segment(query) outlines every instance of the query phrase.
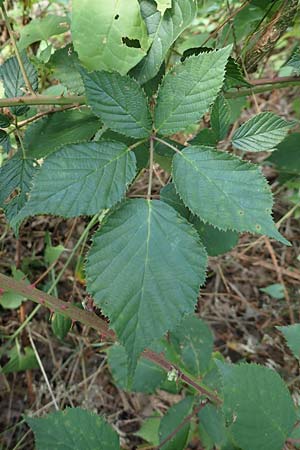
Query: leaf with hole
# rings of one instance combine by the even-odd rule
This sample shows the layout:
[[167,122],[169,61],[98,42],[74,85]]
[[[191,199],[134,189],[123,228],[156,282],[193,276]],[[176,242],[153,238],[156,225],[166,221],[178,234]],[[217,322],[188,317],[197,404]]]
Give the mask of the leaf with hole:
[[190,146],[175,155],[173,165],[173,178],[177,191],[187,207],[202,220],[214,226],[224,230],[247,231],[254,233],[265,234],[289,246],[289,243],[278,231],[272,219],[271,213],[272,207],[272,195],[266,180],[256,166],[224,152],[214,150],[209,147]]
[[182,63],[177,65],[167,74],[162,83],[159,90],[155,112],[155,129],[162,135],[170,135],[183,130],[192,123],[199,121],[208,110],[210,106],[215,100],[223,84],[225,73],[225,67],[231,51],[231,45],[223,49],[190,57]]
[[167,330],[174,329],[184,314],[193,312],[197,299],[199,287],[205,280],[206,254],[204,249],[191,225],[164,202],[137,199],[127,201],[108,217],[106,222],[96,234],[88,256],[86,268],[88,290],[95,302],[109,318],[111,327],[115,330],[120,341],[124,346],[129,358],[129,376],[131,376],[141,352],[153,342],[163,336]]
[[246,122],[239,128],[237,129],[232,138],[233,145],[240,150],[252,152],[271,151],[285,138],[289,130],[294,124],[286,121],[280,117],[270,112],[263,112],[253,117]]
[[93,111],[104,123],[110,129],[128,136],[136,138],[145,138],[150,135],[152,127],[152,121],[146,97],[143,91],[136,81],[126,76],[122,76],[116,72],[112,73],[102,71],[89,73],[84,70],[81,70],[82,77],[85,85],[87,100]]
[[36,446],[37,450],[65,450],[70,447],[74,450],[85,450],[89,449],[106,450],[120,450],[118,433],[101,417],[89,411],[79,408],[67,408],[63,411],[58,411],[48,414],[41,418],[32,418],[26,417],[26,421],[34,433]]
[[[133,67],[145,56],[150,44],[146,26],[141,16],[140,8],[138,0],[112,0],[108,2],[103,0],[73,0],[72,11],[72,25],[71,27],[74,47],[78,54],[80,60],[88,70],[98,70],[117,71],[124,75]],[[88,32],[90,29],[92,33]]]

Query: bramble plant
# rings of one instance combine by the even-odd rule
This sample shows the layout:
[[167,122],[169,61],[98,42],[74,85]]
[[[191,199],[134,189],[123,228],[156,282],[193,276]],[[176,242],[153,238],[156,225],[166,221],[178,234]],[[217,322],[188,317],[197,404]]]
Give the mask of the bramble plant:
[[[207,324],[194,314],[200,288],[205,283],[208,257],[225,253],[236,245],[240,233],[248,232],[267,236],[289,247],[289,242],[278,230],[272,216],[272,192],[259,166],[247,161],[246,152],[273,152],[296,124],[268,111],[257,113],[231,133],[232,109],[237,110],[236,100],[258,92],[299,84],[299,52],[295,51],[288,62],[295,72],[288,78],[250,83],[244,74],[245,64],[252,68],[265,56],[250,38],[262,17],[280,16],[281,35],[293,22],[298,2],[284,9],[285,1],[278,1],[271,12],[267,2],[237,2],[237,9],[216,32],[197,42],[186,33],[185,45],[175,47],[179,37],[194,24],[204,7],[193,0],[122,0],[118,1],[72,0],[72,16],[47,15],[24,25],[17,41],[4,2],[0,3],[14,53],[6,58],[0,68],[4,96],[0,101],[0,142],[3,148],[0,176],[0,205],[9,224],[18,236],[23,220],[36,215],[47,214],[68,218],[92,216],[66,263],[65,268],[95,226],[100,226],[92,237],[85,264],[86,290],[108,321],[52,296],[64,271],[56,277],[52,269],[64,248],[54,248],[48,235],[45,260],[53,277],[48,293],[35,289],[16,268],[12,278],[0,274],[1,304],[6,308],[13,294],[16,308],[27,298],[41,305],[53,310],[52,329],[57,337],[64,339],[74,321],[79,321],[97,330],[110,342],[108,361],[115,383],[123,390],[152,393],[158,388],[186,390],[185,398],[171,408],[163,418],[148,419],[138,433],[154,447],[166,450],[187,448],[190,432],[197,433],[204,449],[279,450],[300,436],[297,426],[297,409],[285,383],[273,369],[253,364],[230,364],[213,351],[213,335]],[[70,448],[115,450],[120,448],[118,435],[103,418],[80,408],[69,408],[38,418],[25,418],[35,434],[37,448],[41,450]],[[242,19],[236,23],[238,38],[246,44],[239,48],[229,22],[250,7],[254,8],[256,19],[253,26],[244,30]],[[126,193],[147,167],[149,174],[147,194],[142,198],[126,198]],[[152,194],[154,166],[158,162],[170,175],[170,182],[160,190],[160,199]],[[280,328],[292,350],[299,359],[299,324]],[[58,49],[48,40],[71,29],[72,42]],[[201,119],[210,113],[210,128],[202,128]],[[188,139],[183,145],[177,134],[184,132]],[[191,426],[196,416],[199,424],[197,430]],[[42,105],[52,109],[35,110]]]

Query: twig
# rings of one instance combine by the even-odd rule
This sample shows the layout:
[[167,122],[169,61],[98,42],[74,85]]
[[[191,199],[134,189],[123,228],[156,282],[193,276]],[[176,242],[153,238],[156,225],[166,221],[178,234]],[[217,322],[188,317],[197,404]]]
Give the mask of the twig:
[[1,5],[2,12],[6,25],[14,50],[17,59],[19,64],[20,69],[22,73],[24,81],[28,90],[31,94],[32,96],[36,96],[36,95],[31,85],[30,81],[28,77],[21,57],[15,40],[14,35],[12,28],[10,24],[9,18],[6,11],[4,4]]
[[177,434],[184,426],[185,425],[202,409],[206,406],[207,402],[208,401],[203,401],[196,407],[193,410],[174,430],[156,447],[156,450],[159,450]]
[[[108,324],[95,314],[80,309],[67,302],[61,300],[35,288],[31,285],[27,285],[24,281],[18,281],[0,273],[0,288],[4,291],[13,291],[39,304],[48,308],[53,311],[56,311],[70,318],[75,321],[79,321],[87,326],[96,330],[109,341],[115,341],[115,335],[113,331],[109,329]],[[218,404],[222,403],[221,398],[206,388],[201,386],[188,375],[184,373],[179,369],[176,369],[178,374],[178,378],[196,390],[196,391],[205,396],[211,401]],[[161,367],[168,372],[174,369],[174,365],[163,357],[165,356],[156,353],[150,350],[143,351],[143,356]]]
[[27,327],[27,331],[29,339],[31,345],[39,365],[41,371],[44,378],[49,391],[51,397],[53,401],[55,409],[58,411],[59,411],[59,407],[56,400],[52,389],[50,384],[46,373],[43,365],[36,347],[32,337],[31,332],[29,327]]

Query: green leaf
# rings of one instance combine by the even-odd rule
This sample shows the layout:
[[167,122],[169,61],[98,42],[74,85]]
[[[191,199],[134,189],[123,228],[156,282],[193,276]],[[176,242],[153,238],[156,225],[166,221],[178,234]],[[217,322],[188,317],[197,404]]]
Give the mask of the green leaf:
[[243,151],[250,151],[254,152],[267,151],[272,151],[286,136],[289,130],[294,125],[290,123],[270,112],[263,112],[253,117],[246,122],[239,128],[237,129],[232,138],[232,142],[235,147]]
[[194,316],[187,316],[170,335],[171,341],[176,348],[182,362],[188,372],[197,377],[206,371],[210,362],[213,349],[213,335],[211,330],[205,322]]
[[11,122],[11,120],[9,116],[2,114],[0,114],[0,127],[2,128],[6,128],[10,126]]
[[33,159],[23,159],[21,153],[17,152],[14,156],[5,163],[0,169],[0,208],[3,208],[9,221],[13,219],[23,207],[27,200],[27,196],[30,189],[30,185],[34,174],[36,170]]
[[4,131],[5,130],[0,129],[0,147],[1,147],[8,153],[10,149],[10,139],[9,134]]
[[286,340],[288,346],[294,355],[299,361],[300,359],[300,324],[292,324],[294,325],[285,326],[281,326],[275,327],[282,332]]
[[190,57],[181,64],[176,65],[166,76],[159,90],[158,95],[157,104],[155,110],[155,126],[158,132],[162,135],[170,135],[185,129],[187,126],[200,120],[204,114],[208,111],[210,106],[214,101],[223,84],[227,60],[231,51],[231,45],[223,49]]
[[120,450],[119,439],[118,435],[109,424],[105,422],[103,418],[89,411],[78,408],[68,408],[63,411],[58,411],[47,415],[41,418],[26,418],[27,422],[34,433],[37,450],[66,450],[66,448],[76,450],[85,450],[89,449],[106,450]]
[[231,121],[231,112],[229,104],[225,98],[221,93],[216,99],[213,106],[210,119],[212,128],[218,140],[222,140],[226,137]]
[[[25,82],[18,62],[16,57],[12,57],[7,60],[0,67],[0,79],[2,79],[4,87],[5,97],[17,97],[26,95],[27,90]],[[26,55],[22,53],[21,57],[23,62],[24,68],[27,74],[29,80],[34,91],[37,91],[38,87],[38,79],[37,72],[35,68],[30,62]],[[29,108],[25,105],[10,108],[13,114],[18,115],[23,115]]]
[[147,55],[137,66],[133,71],[134,76],[142,85],[156,76],[171,46],[179,36],[191,23],[195,17],[197,10],[197,4],[195,0],[172,0],[172,9],[166,10],[163,16],[158,10],[155,1],[151,0],[141,0],[140,6],[143,18],[146,23],[149,35],[153,41]]
[[81,215],[92,215],[112,206],[122,199],[128,185],[135,176],[135,156],[126,145],[116,142],[103,141],[69,145],[49,155],[35,176],[28,202],[13,222],[14,227],[26,217],[38,214],[49,214],[60,215],[64,217],[75,217]]
[[[10,291],[6,291],[1,295],[0,296],[0,304],[3,308],[8,309],[15,309],[19,308],[22,303],[28,299],[22,295],[18,294],[13,290],[8,290]],[[17,269],[14,265],[12,268],[12,275],[14,280],[18,281],[22,281],[26,283],[27,284],[29,284],[29,282],[26,277],[26,276],[22,271]]]
[[155,0],[157,5],[157,10],[163,15],[166,9],[168,9],[172,7],[172,0]]
[[272,284],[268,286],[265,288],[261,288],[260,291],[265,293],[276,299],[282,299],[285,297],[284,286],[281,284],[275,283],[277,284]]
[[[183,421],[191,412],[194,400],[194,397],[189,396],[184,399],[170,408],[169,409],[164,417],[162,418],[159,429],[159,433],[160,445]],[[176,433],[174,437],[161,447],[160,446],[161,450],[185,450],[187,442],[190,428],[190,422],[188,422]]]
[[300,49],[298,46],[293,52],[290,58],[285,65],[288,66],[292,67],[294,72],[298,75],[300,74]]
[[256,166],[244,161],[225,152],[215,151],[208,147],[192,146],[186,148],[180,153],[175,155],[173,165],[173,176],[176,189],[186,206],[204,221],[224,230],[247,231],[267,235],[289,246],[289,243],[277,230],[271,216],[272,202],[272,195],[266,180]]
[[144,138],[150,135],[152,127],[152,121],[146,97],[143,91],[136,81],[126,76],[122,76],[118,73],[96,72],[89,73],[82,69],[82,75],[86,91],[87,100],[94,113],[101,118],[105,125],[113,130],[134,138]]
[[25,133],[24,143],[28,156],[39,159],[47,156],[65,145],[74,143],[85,142],[91,139],[101,127],[101,121],[88,110],[82,110],[76,110],[54,113],[42,119],[35,122],[28,127]]
[[299,147],[300,137],[300,133],[292,133],[286,137],[284,141],[279,144],[276,151],[268,158],[267,162],[272,162],[280,172],[292,174],[300,174],[300,156]]
[[221,410],[216,408],[216,406],[212,404],[207,404],[204,408],[199,411],[198,415],[199,419],[200,433],[205,431],[212,441],[213,445],[220,447],[220,446],[226,442],[227,438],[227,434],[225,424],[225,419],[223,414]]
[[124,75],[133,67],[145,56],[150,44],[145,23],[142,19],[138,0],[124,0],[105,2],[97,0],[73,0],[72,15],[72,34],[74,47],[78,54],[81,61],[88,70],[98,70],[117,71]]
[[156,447],[159,445],[159,440],[158,433],[161,419],[159,418],[161,417],[150,417],[145,420],[142,425],[140,429],[134,434],[137,436],[141,437],[142,439]]
[[200,130],[198,134],[192,139],[188,142],[191,145],[202,145],[207,146],[216,147],[218,141],[217,137],[215,133],[212,129],[204,128],[205,129]]
[[190,212],[190,211],[184,204],[177,193],[173,183],[170,183],[161,189],[160,194],[161,200],[167,203],[171,206],[191,223],[197,231],[206,250],[209,256],[216,256],[225,253],[233,248],[237,244],[239,235],[235,232],[230,230],[224,231],[214,227],[204,222]]
[[293,427],[296,417],[295,410],[292,399],[286,386],[281,378],[274,370],[261,366],[252,364],[228,365],[218,362],[217,363],[222,376],[223,384],[224,403],[223,407],[226,419],[229,424],[230,430],[238,446],[245,450],[282,450],[283,446]]
[[234,87],[241,87],[243,86],[248,87],[252,86],[245,79],[242,73],[241,67],[239,65],[235,59],[231,57],[229,57],[228,62],[226,66],[226,73],[224,86],[226,90],[227,90]]
[[155,364],[142,357],[138,362],[132,383],[130,382],[128,374],[128,359],[124,347],[118,344],[114,344],[108,351],[108,364],[112,373],[115,383],[120,389],[135,392],[142,392],[150,394],[154,393],[157,388],[166,380],[166,372]]
[[42,40],[47,41],[51,36],[58,35],[65,32],[69,30],[69,21],[68,17],[64,16],[58,16],[50,14],[38,19],[34,19],[28,24],[22,27],[20,33],[20,38],[18,44],[19,49],[23,50],[29,46],[34,43]]
[[72,320],[68,317],[56,312],[55,312],[51,320],[51,327],[54,334],[59,340],[63,341],[72,327]]
[[1,371],[4,374],[20,372],[24,371],[29,370],[35,369],[39,367],[34,351],[31,347],[26,347],[22,350],[18,341],[15,346],[8,352],[9,361],[4,365]]
[[75,94],[79,94],[79,95],[84,93],[84,87],[81,76],[78,69],[79,63],[78,57],[71,44],[67,46],[59,49],[54,52],[47,64],[47,68],[52,72],[49,75],[49,79],[52,81],[58,81],[66,87],[69,92]]
[[108,218],[106,222],[96,234],[88,257],[86,270],[88,290],[97,304],[109,318],[111,327],[115,330],[129,357],[129,373],[131,374],[136,364],[137,359],[141,352],[153,342],[163,336],[166,331],[175,328],[183,314],[190,313],[194,310],[199,288],[205,279],[206,257],[205,251],[192,227],[170,207],[162,202],[137,199],[126,202]]

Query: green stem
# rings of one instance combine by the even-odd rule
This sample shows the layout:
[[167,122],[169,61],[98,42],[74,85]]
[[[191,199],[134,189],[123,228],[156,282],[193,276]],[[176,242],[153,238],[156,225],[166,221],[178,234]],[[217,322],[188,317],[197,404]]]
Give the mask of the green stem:
[[277,89],[281,89],[294,86],[300,86],[300,77],[288,81],[284,80],[279,82],[278,81],[274,82],[268,82],[264,84],[259,85],[258,83],[249,88],[241,89],[234,91],[225,92],[224,95],[227,98],[236,98],[256,94],[262,93],[270,91]]
[[147,199],[150,200],[151,200],[152,185],[153,175],[154,154],[154,141],[152,136],[150,139],[150,148],[149,167],[149,178],[148,182]]
[[21,71],[23,76],[24,81],[29,92],[34,96],[36,95],[31,85],[30,81],[28,77],[21,57],[15,40],[13,31],[10,24],[9,18],[6,11],[4,4],[1,5],[2,12],[6,25],[14,50]]

